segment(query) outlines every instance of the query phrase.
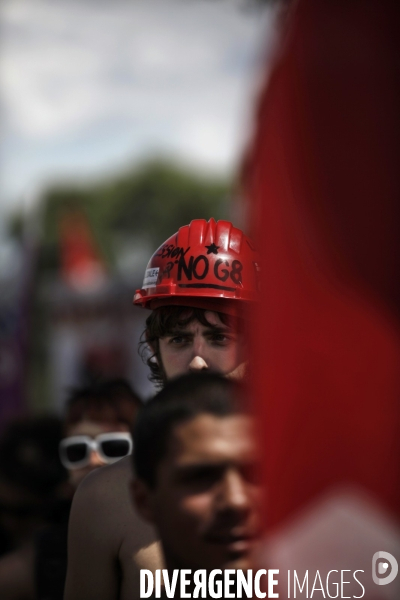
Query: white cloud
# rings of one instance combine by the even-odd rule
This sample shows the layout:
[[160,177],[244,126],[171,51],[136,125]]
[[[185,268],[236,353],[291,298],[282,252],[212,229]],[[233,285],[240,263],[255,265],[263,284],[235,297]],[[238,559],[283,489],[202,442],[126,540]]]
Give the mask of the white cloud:
[[241,136],[240,128],[249,98],[250,64],[260,43],[264,25],[257,14],[240,10],[241,0],[116,0],[110,1],[76,0],[2,0],[0,15],[3,34],[0,61],[0,81],[4,137],[0,148],[5,174],[2,195],[13,195],[38,180],[45,180],[65,172],[103,169],[106,162],[113,164],[128,156],[138,156],[149,148],[171,148],[193,160],[228,168],[238,155]]

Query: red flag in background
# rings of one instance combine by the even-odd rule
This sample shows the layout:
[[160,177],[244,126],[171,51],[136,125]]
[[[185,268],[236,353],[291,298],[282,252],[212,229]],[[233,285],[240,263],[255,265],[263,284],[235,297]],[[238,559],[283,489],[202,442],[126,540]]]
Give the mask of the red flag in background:
[[94,289],[104,282],[106,271],[104,263],[92,233],[87,219],[83,212],[76,210],[64,215],[61,220],[60,227],[62,277],[69,285],[82,291]]
[[[396,582],[378,588],[371,580],[371,553],[384,550],[400,558],[398,551],[400,504],[400,218],[400,125],[399,121],[400,93],[400,9],[398,2],[365,0],[343,1],[299,0],[292,14],[276,67],[260,101],[255,139],[249,169],[248,192],[252,202],[252,218],[263,261],[263,296],[254,329],[255,369],[255,394],[263,425],[263,454],[268,493],[267,522],[270,535],[270,561],[293,568],[300,564],[306,569],[322,564],[321,569],[364,569],[368,598],[396,598]],[[359,585],[354,593],[360,597]]]

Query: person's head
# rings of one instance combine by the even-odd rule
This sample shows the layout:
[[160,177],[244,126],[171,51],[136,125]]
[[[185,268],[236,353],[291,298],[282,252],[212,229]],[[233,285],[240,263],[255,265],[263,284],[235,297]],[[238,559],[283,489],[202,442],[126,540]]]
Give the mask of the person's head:
[[51,416],[20,417],[7,425],[0,438],[0,526],[6,533],[10,540],[11,545],[20,543],[22,539],[30,535],[35,528],[42,525],[50,503],[58,495],[60,487],[65,482],[66,474],[58,459],[57,453],[58,445],[62,436],[62,424],[58,418]]
[[152,256],[147,266],[142,289],[136,291],[134,304],[154,310],[147,321],[142,343],[151,351],[147,359],[151,372],[151,379],[162,386],[169,378],[191,371],[206,370],[217,371],[225,375],[242,376],[247,358],[246,346],[244,342],[245,324],[251,304],[257,299],[259,288],[259,269],[258,256],[249,238],[227,221],[219,221],[198,219],[183,227],[166,241]]
[[260,521],[259,514],[260,488],[258,483],[257,452],[252,419],[245,407],[244,390],[238,383],[216,374],[200,373],[185,375],[169,382],[161,392],[141,409],[134,429],[135,451],[133,457],[135,477],[132,487],[134,500],[139,511],[144,518],[154,524],[159,533],[168,568],[223,568],[246,569],[251,567],[252,556],[259,533]]
[[130,432],[138,410],[142,403],[140,398],[126,381],[118,379],[87,386],[73,390],[67,400],[64,427],[65,436],[60,445],[60,456],[64,465],[68,470],[71,484],[76,487],[88,472],[96,468],[114,462],[132,451],[132,441]]
[[244,319],[238,318],[222,312],[209,311],[199,308],[180,306],[157,307],[146,320],[146,329],[142,340],[143,355],[151,371],[151,380],[160,386],[170,379],[188,372],[211,371],[235,378],[242,378],[248,355],[246,340]]

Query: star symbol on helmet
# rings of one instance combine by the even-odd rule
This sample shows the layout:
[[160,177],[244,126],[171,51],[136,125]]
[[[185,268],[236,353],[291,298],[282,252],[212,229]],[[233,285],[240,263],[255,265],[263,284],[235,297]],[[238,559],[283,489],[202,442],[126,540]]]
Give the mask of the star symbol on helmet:
[[213,243],[209,245],[204,246],[207,248],[207,255],[212,253],[214,254],[218,254],[218,252],[219,246],[216,246],[215,243]]

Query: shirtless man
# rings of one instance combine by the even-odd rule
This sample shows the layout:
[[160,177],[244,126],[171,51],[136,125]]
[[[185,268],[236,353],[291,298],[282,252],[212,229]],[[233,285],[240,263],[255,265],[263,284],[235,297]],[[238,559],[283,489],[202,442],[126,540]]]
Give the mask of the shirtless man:
[[[144,519],[154,524],[159,534],[170,582],[174,569],[205,569],[209,572],[214,569],[248,570],[254,567],[254,555],[260,540],[260,513],[261,489],[257,476],[258,455],[253,420],[244,401],[241,386],[216,374],[190,373],[175,379],[141,409],[134,431],[136,444],[133,456],[135,475],[131,485],[133,498],[139,512]],[[152,587],[150,574],[147,589],[148,595]]]
[[[250,240],[228,221],[194,220],[168,239],[153,255],[146,270],[142,289],[137,291],[134,298],[134,304],[153,310],[146,322],[145,341],[150,352],[147,361],[151,371],[151,379],[161,386],[168,379],[190,371],[213,370],[229,377],[242,377],[245,371],[247,352],[244,336],[245,315],[258,293],[258,270],[257,255]],[[139,568],[155,569],[161,567],[161,554],[154,529],[140,518],[132,509],[129,492],[131,471],[129,459],[123,459],[114,465],[105,467],[85,478],[75,495],[70,520],[67,581],[64,600],[131,600],[139,597]]]

